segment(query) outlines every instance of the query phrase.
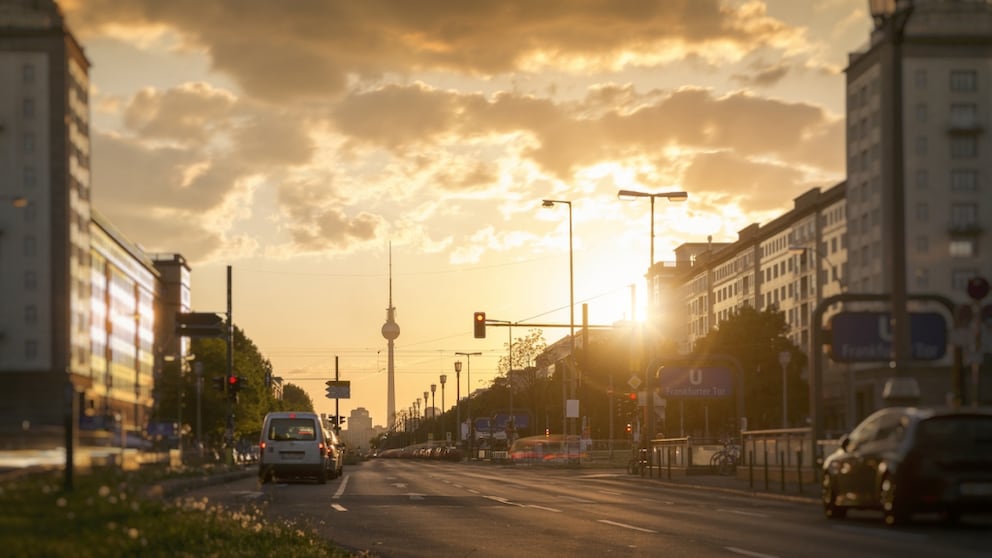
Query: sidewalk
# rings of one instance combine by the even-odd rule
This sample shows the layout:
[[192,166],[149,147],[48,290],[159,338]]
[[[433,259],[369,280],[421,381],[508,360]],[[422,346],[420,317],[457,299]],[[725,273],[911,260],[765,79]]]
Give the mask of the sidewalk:
[[784,483],[781,475],[770,472],[766,483],[765,470],[740,468],[735,475],[725,476],[714,473],[694,472],[687,474],[686,470],[672,468],[670,477],[667,469],[654,469],[649,477],[647,470],[643,475],[628,475],[633,478],[640,478],[647,482],[654,482],[719,491],[731,492],[755,496],[818,504],[820,502],[819,485],[812,472],[807,471],[807,477],[802,479],[801,485],[795,476],[784,479]]

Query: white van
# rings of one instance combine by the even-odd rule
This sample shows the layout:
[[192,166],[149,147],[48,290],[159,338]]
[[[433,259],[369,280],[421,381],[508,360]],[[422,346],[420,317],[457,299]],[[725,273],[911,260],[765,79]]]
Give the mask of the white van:
[[336,478],[338,474],[335,453],[329,431],[322,426],[320,417],[316,413],[299,411],[269,412],[265,417],[259,447],[259,480],[263,484],[277,478],[313,478],[323,485],[329,478]]

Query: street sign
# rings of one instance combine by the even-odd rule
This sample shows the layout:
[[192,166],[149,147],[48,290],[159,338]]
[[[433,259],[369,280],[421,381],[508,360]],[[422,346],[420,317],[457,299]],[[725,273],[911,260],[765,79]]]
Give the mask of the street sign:
[[632,390],[637,390],[640,385],[641,385],[642,381],[639,376],[634,375],[629,378],[628,383]]
[[661,396],[668,398],[692,399],[729,397],[733,395],[734,377],[731,369],[720,367],[676,367],[664,366],[659,370],[658,381]]
[[[893,334],[891,314],[887,312],[841,312],[832,317],[831,324],[832,343],[830,347],[830,356],[834,361],[845,362],[862,362],[887,361],[891,359]],[[910,312],[909,316],[910,326],[910,347],[912,359],[924,361],[939,360],[945,356],[947,344],[947,326],[945,318],[940,313],[930,312]]]
[[350,381],[327,381],[326,396],[329,399],[350,399]]
[[176,312],[175,334],[183,337],[196,338],[202,338],[217,337],[226,338],[227,334],[227,328],[224,317],[215,313],[188,313]]

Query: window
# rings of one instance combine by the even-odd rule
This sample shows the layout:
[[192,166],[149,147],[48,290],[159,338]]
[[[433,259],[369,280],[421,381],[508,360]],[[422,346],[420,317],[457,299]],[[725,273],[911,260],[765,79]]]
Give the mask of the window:
[[964,170],[960,169],[951,171],[951,190],[958,192],[973,192],[977,191],[978,177],[978,172],[975,170]]
[[25,356],[26,360],[36,360],[38,353],[38,345],[37,341],[33,340],[26,340],[25,343]]
[[22,103],[22,113],[25,118],[33,118],[35,115],[35,104],[33,99],[24,99]]
[[977,224],[978,212],[977,204],[972,203],[954,203],[951,207],[951,222],[954,227],[970,227]]
[[922,289],[929,287],[929,270],[924,268],[919,268],[915,271],[916,287]]
[[26,188],[34,188],[37,183],[37,176],[36,172],[35,167],[31,166],[25,166],[23,170],[23,186]]
[[26,236],[24,239],[24,257],[34,257],[36,254],[36,242],[34,236]]
[[927,169],[917,169],[915,177],[915,185],[917,189],[928,189],[928,173]]
[[977,91],[977,72],[973,70],[955,70],[950,72],[950,90],[953,92],[973,92]]
[[927,155],[928,149],[928,141],[926,136],[918,136],[915,141],[915,149],[916,155],[923,156]]
[[949,251],[951,257],[958,258],[967,258],[975,256],[975,241],[972,239],[955,239],[950,242]]
[[916,122],[921,123],[925,123],[927,120],[927,105],[924,103],[920,103],[915,106],[915,112]]
[[951,126],[969,128],[974,127],[977,123],[978,118],[977,111],[977,105],[973,104],[952,104],[950,108],[950,120]]
[[30,64],[24,64],[21,69],[23,83],[33,83],[35,80],[35,67]]
[[37,310],[36,306],[32,305],[27,305],[25,308],[25,313],[24,315],[26,324],[31,325],[35,324],[37,321]]
[[951,159],[960,159],[973,158],[977,157],[977,137],[973,136],[955,136],[950,139]]
[[35,272],[31,271],[26,271],[24,277],[24,286],[25,290],[32,291],[36,290],[37,284],[37,277]]
[[29,154],[34,153],[35,147],[35,139],[33,134],[29,133],[25,133],[23,137],[23,148],[24,152]]
[[951,281],[951,286],[953,290],[960,292],[966,292],[968,281],[972,278],[978,275],[977,271],[973,269],[959,269],[955,270],[952,270]]
[[915,209],[916,219],[920,222],[928,222],[929,212],[928,204],[924,202],[916,204],[916,211]]
[[916,239],[916,251],[919,253],[924,253],[928,252],[929,248],[929,238],[926,236],[918,236]]
[[927,86],[927,72],[923,69],[919,69],[914,72],[914,82],[916,90],[925,90]]

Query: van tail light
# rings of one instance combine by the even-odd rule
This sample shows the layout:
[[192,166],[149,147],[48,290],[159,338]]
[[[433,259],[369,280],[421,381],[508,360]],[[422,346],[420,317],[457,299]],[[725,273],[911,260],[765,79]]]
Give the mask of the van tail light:
[[320,455],[323,456],[327,455],[327,447],[322,443],[320,444],[319,445]]
[[259,443],[260,451],[264,451],[266,447],[266,443],[263,441]]

